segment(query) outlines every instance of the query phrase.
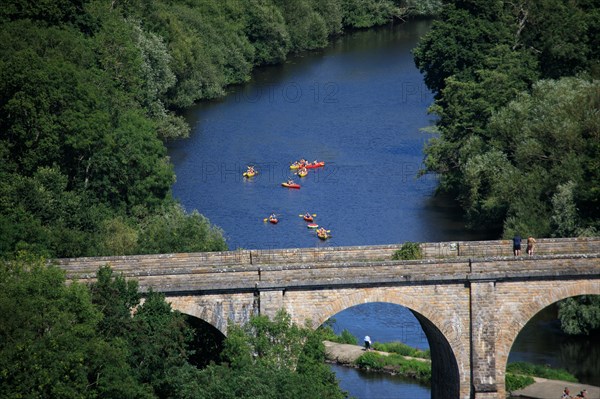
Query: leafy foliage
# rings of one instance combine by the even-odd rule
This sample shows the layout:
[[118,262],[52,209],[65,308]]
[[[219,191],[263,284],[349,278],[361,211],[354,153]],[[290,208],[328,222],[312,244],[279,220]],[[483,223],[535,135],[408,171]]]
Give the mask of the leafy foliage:
[[272,322],[264,316],[253,316],[246,325],[241,327],[230,325],[228,329],[228,336],[224,343],[223,359],[225,363],[218,365],[211,365],[201,371],[198,386],[194,388],[195,397],[212,398],[255,398],[259,397],[270,398],[345,398],[346,396],[337,385],[335,377],[324,362],[325,353],[321,334],[317,331],[299,327],[291,323],[289,314],[280,311]]
[[405,242],[399,250],[395,251],[391,258],[394,260],[409,260],[422,259],[423,255],[419,243],[409,242]]
[[539,377],[549,379],[573,382],[577,382],[576,378],[565,370],[561,369],[552,369],[550,367],[523,362],[515,362],[507,365],[507,372],[514,374],[516,374]]
[[574,335],[583,334],[588,335],[594,331],[600,331],[600,295],[591,295],[589,296],[583,296],[572,298],[568,298],[558,303],[559,312],[558,317],[561,322],[561,329],[568,334]]
[[[581,73],[594,71],[599,62],[596,43],[587,35],[595,31],[599,8],[592,2],[575,3],[557,0],[506,3],[481,0],[457,1],[444,4],[440,18],[415,50],[415,62],[425,76],[425,83],[437,94],[431,110],[439,116],[437,124],[440,136],[432,140],[426,149],[425,171],[441,173],[441,189],[455,193],[464,210],[471,228],[485,227],[500,230],[505,238],[517,232],[537,236],[592,235],[597,233],[599,206],[597,163],[598,158],[598,83]],[[569,77],[579,72],[579,78]]]
[[522,389],[534,383],[535,381],[532,376],[515,374],[507,372],[505,376],[505,385],[506,391],[511,392],[517,390]]

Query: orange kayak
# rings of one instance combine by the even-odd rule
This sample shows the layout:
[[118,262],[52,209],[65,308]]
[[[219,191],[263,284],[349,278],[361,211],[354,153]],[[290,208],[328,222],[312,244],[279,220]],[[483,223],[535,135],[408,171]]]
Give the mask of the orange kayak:
[[282,186],[289,188],[296,189],[300,189],[300,185],[296,183],[291,184],[287,183],[281,183]]
[[325,164],[325,162],[323,161],[315,163],[309,163],[304,165],[305,168],[310,169],[314,168],[323,167]]

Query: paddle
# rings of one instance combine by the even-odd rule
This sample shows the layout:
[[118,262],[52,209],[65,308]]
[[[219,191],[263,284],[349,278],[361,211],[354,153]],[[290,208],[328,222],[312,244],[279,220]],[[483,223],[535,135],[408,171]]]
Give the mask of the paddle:
[[[301,214],[297,216],[301,217],[304,217],[306,215],[303,214]],[[316,214],[312,214],[313,217],[316,217],[318,215]]]

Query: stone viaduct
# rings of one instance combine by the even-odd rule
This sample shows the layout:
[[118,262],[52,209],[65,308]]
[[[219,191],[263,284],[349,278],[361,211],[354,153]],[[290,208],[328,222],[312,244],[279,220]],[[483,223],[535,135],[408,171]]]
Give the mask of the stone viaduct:
[[392,260],[392,255],[399,245],[268,250],[245,250],[226,252],[62,259],[54,261],[66,271],[69,279],[93,281],[97,268],[108,264],[119,274],[138,280],[142,292],[150,288],[165,293],[173,308],[206,321],[226,335],[228,322],[245,323],[252,314],[274,315],[277,310],[284,308],[298,324],[312,323],[315,328],[341,311],[353,306],[371,302],[385,302],[404,306],[411,310],[421,325],[430,345],[432,360],[432,399],[505,399],[505,371],[511,346],[522,328],[540,310],[562,299],[580,295],[600,295],[600,238],[539,239],[536,255],[514,257],[510,241],[420,243],[424,256],[422,260],[404,261]]

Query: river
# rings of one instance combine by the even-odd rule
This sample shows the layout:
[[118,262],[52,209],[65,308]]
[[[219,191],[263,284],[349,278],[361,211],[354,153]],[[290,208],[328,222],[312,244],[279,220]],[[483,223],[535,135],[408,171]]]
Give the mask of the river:
[[[384,28],[350,33],[337,39],[325,49],[291,57],[283,64],[256,69],[249,83],[231,88],[227,96],[215,101],[201,103],[187,111],[186,117],[192,128],[191,138],[169,144],[169,152],[178,178],[172,192],[188,211],[196,209],[224,230],[229,248],[262,249],[301,247],[391,244],[408,241],[425,242],[496,238],[466,231],[457,208],[451,201],[433,196],[438,180],[430,175],[417,179],[417,172],[422,166],[423,146],[432,135],[421,130],[435,122],[426,111],[433,99],[413,61],[411,51],[430,26],[428,21],[414,21]],[[420,348],[428,348],[427,341],[417,321],[406,308],[387,304],[365,304],[336,315],[336,330],[347,329],[359,338],[368,333],[376,342],[401,341]],[[399,378],[332,366],[345,390],[359,399],[406,398],[430,398],[430,388]],[[325,168],[310,171],[307,177],[300,179],[289,168],[289,163],[300,158],[326,161]],[[308,212],[316,214],[315,222],[331,230],[332,238],[323,243],[298,215]],[[301,184],[301,190],[288,190],[279,184],[291,177]],[[250,180],[242,177],[247,165],[255,165],[260,174]],[[280,222],[276,226],[262,222],[270,213],[277,213]]]

